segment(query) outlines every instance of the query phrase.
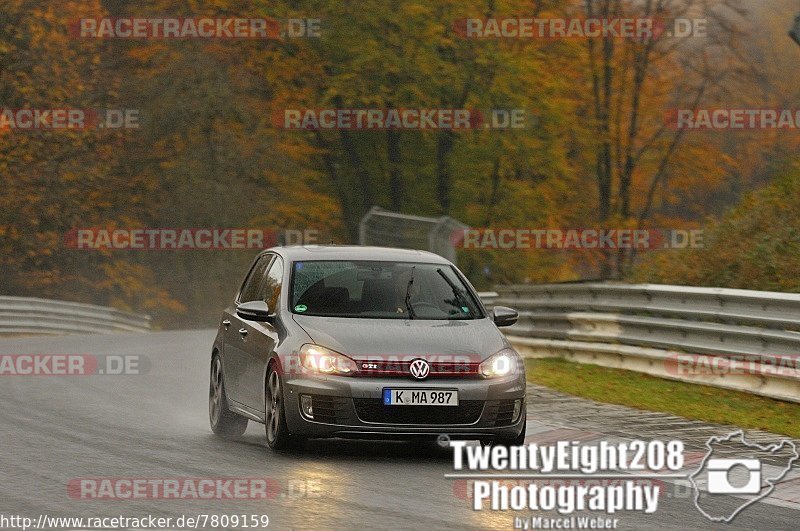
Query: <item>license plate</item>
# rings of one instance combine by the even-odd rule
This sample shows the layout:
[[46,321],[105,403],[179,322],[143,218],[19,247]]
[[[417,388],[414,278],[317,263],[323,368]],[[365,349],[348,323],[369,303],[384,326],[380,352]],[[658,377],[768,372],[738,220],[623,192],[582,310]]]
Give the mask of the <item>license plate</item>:
[[383,389],[383,401],[384,405],[410,406],[458,406],[458,391],[452,390],[410,389]]

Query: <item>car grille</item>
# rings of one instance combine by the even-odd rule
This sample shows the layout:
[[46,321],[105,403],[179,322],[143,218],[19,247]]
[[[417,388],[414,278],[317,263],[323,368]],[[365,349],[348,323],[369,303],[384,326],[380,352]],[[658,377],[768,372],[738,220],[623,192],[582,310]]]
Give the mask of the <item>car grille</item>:
[[[412,360],[406,361],[385,361],[363,360],[358,362],[358,376],[411,378],[410,367]],[[479,363],[463,361],[431,361],[428,378],[475,378],[479,376]]]
[[513,424],[513,416],[515,400],[501,400],[499,402],[495,424],[495,426],[505,426]]
[[484,401],[472,400],[461,401],[458,406],[386,406],[380,400],[370,399],[353,399],[358,417],[364,422],[387,424],[451,425],[467,425],[476,423],[479,419],[483,409]]
[[345,399],[331,396],[317,395],[311,395],[312,401],[312,407],[314,415],[314,421],[329,424],[340,424],[344,419],[344,405]]

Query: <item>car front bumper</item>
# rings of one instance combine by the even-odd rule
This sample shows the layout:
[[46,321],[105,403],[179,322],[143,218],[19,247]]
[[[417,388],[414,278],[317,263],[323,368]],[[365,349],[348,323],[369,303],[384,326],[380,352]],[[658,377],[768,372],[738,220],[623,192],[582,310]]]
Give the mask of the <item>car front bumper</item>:
[[[448,436],[454,439],[467,439],[514,438],[522,431],[525,419],[525,379],[518,375],[494,379],[431,379],[421,382],[400,378],[344,377],[340,376],[314,377],[303,375],[290,378],[285,382],[285,409],[288,428],[294,434],[306,437],[381,438],[403,438]],[[458,390],[459,406],[384,406],[382,400],[384,388],[415,389]],[[300,395],[310,396],[314,405],[314,420],[301,414]],[[520,401],[519,413],[515,419],[511,411],[515,401]]]

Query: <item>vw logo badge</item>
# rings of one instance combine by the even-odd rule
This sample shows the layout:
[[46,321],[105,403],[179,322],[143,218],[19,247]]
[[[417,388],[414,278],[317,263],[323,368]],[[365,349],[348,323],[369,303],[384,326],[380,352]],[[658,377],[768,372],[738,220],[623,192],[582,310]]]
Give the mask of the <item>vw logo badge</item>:
[[417,359],[411,362],[410,368],[410,372],[413,377],[420,380],[424,379],[428,377],[430,371],[430,367],[427,361],[423,359]]

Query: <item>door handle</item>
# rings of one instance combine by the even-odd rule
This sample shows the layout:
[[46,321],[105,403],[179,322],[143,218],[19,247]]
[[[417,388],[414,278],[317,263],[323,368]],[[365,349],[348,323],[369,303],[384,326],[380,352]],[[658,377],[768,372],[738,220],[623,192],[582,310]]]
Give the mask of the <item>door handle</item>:
[[227,320],[222,321],[222,325],[227,329],[230,325],[231,324],[230,320],[229,320],[225,319]]
[[244,337],[244,335],[245,337],[248,333],[247,329],[243,328],[239,330],[240,335]]

